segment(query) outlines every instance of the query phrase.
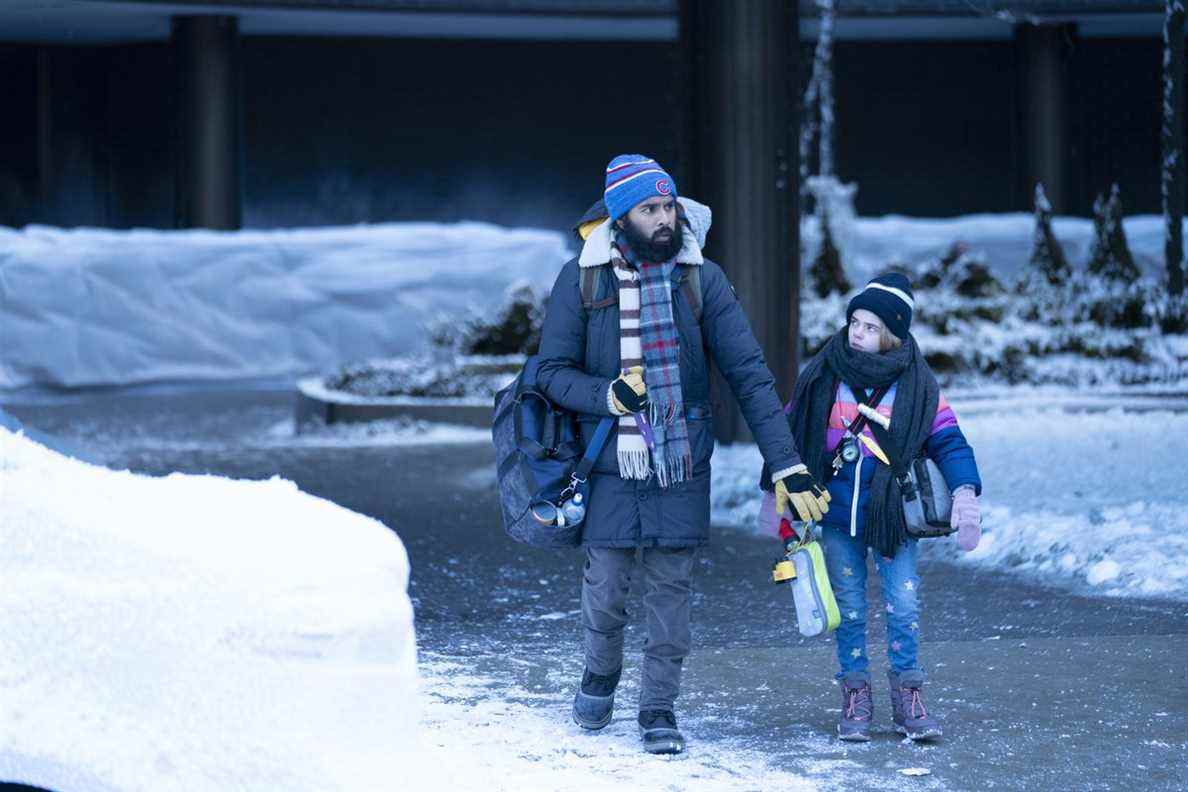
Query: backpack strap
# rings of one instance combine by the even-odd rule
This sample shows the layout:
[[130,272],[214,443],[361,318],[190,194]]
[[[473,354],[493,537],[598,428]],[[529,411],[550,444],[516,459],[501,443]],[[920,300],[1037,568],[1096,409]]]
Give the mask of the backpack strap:
[[583,307],[587,312],[607,307],[618,302],[617,291],[609,297],[598,299],[599,287],[605,283],[604,273],[609,270],[609,264],[599,265],[600,266],[582,267],[580,273],[580,286],[582,303]]
[[700,323],[702,317],[703,303],[701,284],[701,267],[696,265],[685,266],[685,272],[680,281],[680,289],[696,321]]

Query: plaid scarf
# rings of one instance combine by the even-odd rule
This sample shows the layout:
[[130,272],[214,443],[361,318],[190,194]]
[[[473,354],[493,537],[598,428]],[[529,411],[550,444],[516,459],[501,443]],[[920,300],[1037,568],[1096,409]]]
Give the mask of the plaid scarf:
[[625,240],[617,235],[611,250],[611,263],[619,284],[621,366],[624,370],[642,363],[649,402],[648,415],[654,437],[654,447],[651,456],[632,415],[619,418],[618,459],[621,477],[628,479],[647,479],[653,468],[661,488],[692,478],[692,454],[685,417],[679,367],[680,354],[679,337],[673,314],[670,278],[676,259],[658,263],[640,261]]

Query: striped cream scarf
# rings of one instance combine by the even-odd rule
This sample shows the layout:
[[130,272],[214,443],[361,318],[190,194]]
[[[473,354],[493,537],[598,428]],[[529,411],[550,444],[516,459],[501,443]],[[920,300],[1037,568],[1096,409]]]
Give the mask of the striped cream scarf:
[[[640,293],[638,272],[625,261],[616,246],[612,246],[612,267],[619,284],[619,309],[621,370],[625,371],[633,366],[643,366],[643,359],[640,340]],[[651,471],[649,450],[633,415],[619,416],[618,424],[617,456],[621,478],[646,480],[650,475]]]
[[611,247],[611,263],[619,285],[621,367],[624,371],[633,366],[643,365],[649,400],[648,415],[655,446],[651,454],[633,415],[620,416],[617,453],[620,476],[627,479],[647,479],[654,468],[661,488],[692,478],[692,454],[684,412],[679,365],[679,337],[674,320],[670,278],[674,262],[654,263],[626,260],[623,255],[634,258],[623,240],[619,240]]

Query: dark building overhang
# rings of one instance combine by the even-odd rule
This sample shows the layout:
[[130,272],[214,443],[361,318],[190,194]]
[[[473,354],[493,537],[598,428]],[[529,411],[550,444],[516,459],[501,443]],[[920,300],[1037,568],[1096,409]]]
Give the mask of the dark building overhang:
[[[167,40],[173,16],[214,14],[237,17],[241,36],[346,36],[472,39],[676,41],[679,30],[677,0],[7,0],[0,4],[0,41],[35,43],[102,44]],[[1005,40],[1019,24],[1076,24],[1081,37],[1159,37],[1163,23],[1162,3],[1142,0],[836,0],[835,38],[844,40]],[[819,29],[817,0],[801,0],[801,37],[815,39]]]
[[[1027,24],[1076,24],[1079,36],[1087,38],[1118,37],[1148,37],[1161,35],[1163,20],[1163,2],[1151,0],[836,0],[835,37],[842,40],[1002,40],[1012,38],[1014,27]],[[819,29],[817,0],[801,0],[801,36],[814,39]]]
[[605,0],[570,0],[554,3],[537,0],[507,0],[487,2],[400,2],[392,0],[282,0],[225,2],[221,0],[194,2],[187,0],[6,0],[0,4],[0,40],[15,42],[78,44],[109,44],[166,40],[170,37],[171,19],[176,16],[217,15],[237,17],[241,36],[345,36],[465,39],[495,39],[676,40],[678,28],[674,2],[629,2]]

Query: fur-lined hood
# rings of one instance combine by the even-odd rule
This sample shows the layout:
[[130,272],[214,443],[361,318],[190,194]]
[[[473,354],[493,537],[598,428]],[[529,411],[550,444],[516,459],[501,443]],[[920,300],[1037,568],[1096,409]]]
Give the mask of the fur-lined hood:
[[[610,250],[613,239],[612,229],[613,225],[606,213],[605,207],[600,200],[583,217],[574,231],[585,241],[579,259],[579,267],[601,266],[611,260]],[[687,231],[684,235],[682,248],[676,259],[679,264],[700,265],[704,261],[701,250],[704,246],[712,221],[712,212],[709,207],[681,195],[677,200],[683,208]]]

